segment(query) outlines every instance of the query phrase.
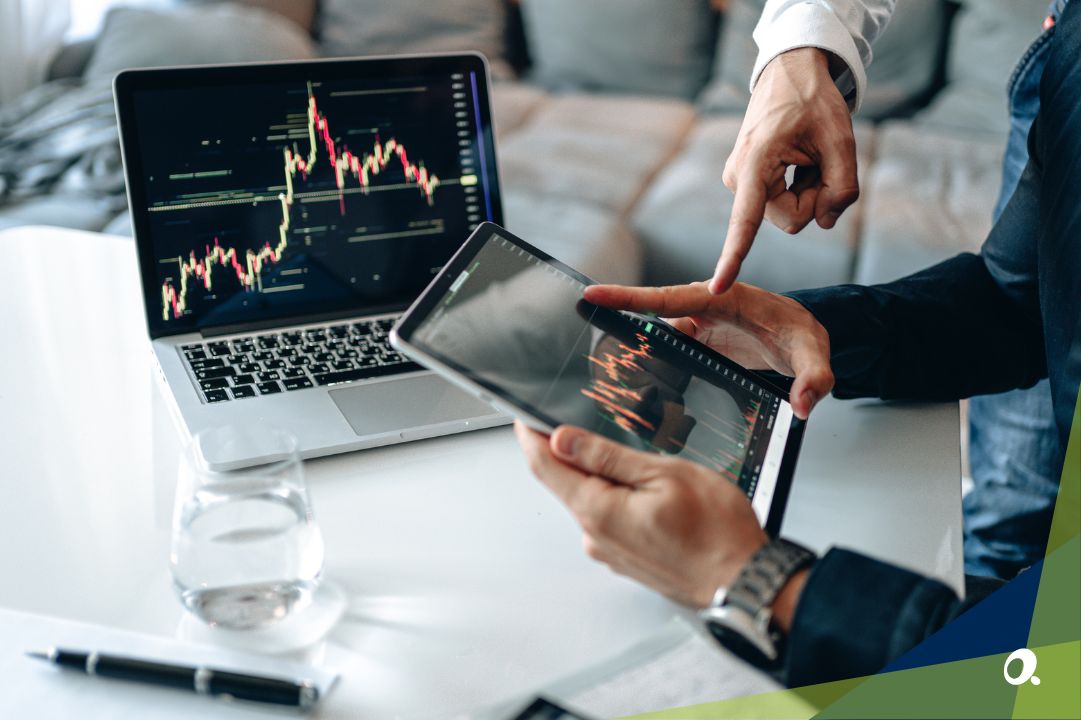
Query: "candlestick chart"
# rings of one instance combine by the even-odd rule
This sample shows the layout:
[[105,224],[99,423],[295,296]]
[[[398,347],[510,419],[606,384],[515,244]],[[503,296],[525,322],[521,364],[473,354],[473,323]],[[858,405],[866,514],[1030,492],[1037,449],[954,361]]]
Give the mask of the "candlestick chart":
[[[649,337],[641,332],[635,334],[633,342],[619,343],[611,350],[601,350],[602,344],[585,358],[592,368],[588,385],[581,389],[581,394],[596,403],[598,415],[605,421],[648,442],[653,448],[676,448],[679,454],[714,470],[738,485],[756,424],[760,418],[761,400],[752,393],[734,387],[730,392],[711,387],[712,393],[723,393],[731,402],[733,411],[722,414],[721,403],[706,407],[697,402],[693,408],[685,405],[685,399],[673,391],[667,381],[661,379],[659,370],[665,363],[655,356]],[[694,414],[692,423],[683,422],[685,414]],[[686,437],[694,432],[693,439]]]
[[397,302],[419,291],[472,228],[491,214],[480,154],[480,116],[469,96],[469,75],[450,74],[438,78],[419,77],[395,85],[317,80],[174,94],[166,102],[146,100],[142,127],[149,223],[154,245],[160,289],[159,319],[165,323],[191,324],[210,314],[237,322],[255,318],[267,308],[316,303]]
[[338,192],[340,214],[346,215],[345,194],[347,175],[352,176],[363,191],[368,192],[374,176],[386,171],[393,158],[400,163],[405,182],[415,184],[429,206],[434,205],[434,194],[441,181],[425,167],[423,161],[415,164],[410,160],[406,147],[392,137],[384,144],[376,134],[372,150],[358,155],[346,148],[338,148],[332,136],[329,120],[320,112],[309,82],[307,118],[308,147],[307,154],[298,153],[296,146],[283,148],[283,173],[285,190],[278,195],[281,207],[281,219],[277,228],[278,240],[273,246],[269,241],[256,250],[246,249],[242,259],[236,247],[223,248],[216,236],[212,245],[206,245],[200,258],[193,248],[186,257],[177,257],[179,286],[169,277],[162,283],[162,315],[164,320],[184,316],[191,278],[196,278],[207,292],[212,291],[215,265],[230,270],[245,291],[260,290],[263,267],[279,262],[289,243],[288,235],[297,179],[306,180],[320,161],[320,146],[333,173]]

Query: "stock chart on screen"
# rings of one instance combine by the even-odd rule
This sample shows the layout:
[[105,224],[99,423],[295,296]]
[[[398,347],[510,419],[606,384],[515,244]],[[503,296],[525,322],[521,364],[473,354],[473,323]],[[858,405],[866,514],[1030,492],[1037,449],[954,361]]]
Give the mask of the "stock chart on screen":
[[662,323],[601,308],[582,300],[583,282],[497,236],[477,252],[474,263],[456,280],[431,316],[415,330],[414,341],[427,352],[530,411],[554,424],[575,424],[638,448],[681,457],[712,469],[753,496],[758,486],[781,407],[781,398],[744,371],[723,363]]
[[161,298],[156,315],[165,325],[192,326],[233,324],[337,306],[389,306],[409,302],[479,223],[493,217],[488,166],[476,73],[450,72],[392,80],[310,78],[258,84],[142,90],[134,97],[148,224]]

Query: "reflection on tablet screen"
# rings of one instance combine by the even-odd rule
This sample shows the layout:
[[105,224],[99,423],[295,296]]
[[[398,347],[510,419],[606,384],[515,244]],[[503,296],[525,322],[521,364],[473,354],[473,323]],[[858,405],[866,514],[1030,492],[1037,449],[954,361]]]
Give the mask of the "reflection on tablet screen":
[[582,300],[583,282],[503,238],[493,234],[412,335],[413,344],[551,425],[574,424],[640,449],[679,456],[708,467],[738,485],[751,499],[762,522],[769,509],[791,418],[791,406],[755,378],[702,352],[662,324],[605,309]]

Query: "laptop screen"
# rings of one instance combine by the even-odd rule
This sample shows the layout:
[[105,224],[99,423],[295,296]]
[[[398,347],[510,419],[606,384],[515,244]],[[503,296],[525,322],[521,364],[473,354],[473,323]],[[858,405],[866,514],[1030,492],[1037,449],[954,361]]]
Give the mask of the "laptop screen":
[[401,309],[413,300],[480,222],[501,219],[485,68],[478,56],[446,56],[125,72],[117,78],[117,93],[129,190],[152,337],[207,329],[267,325],[340,313]]

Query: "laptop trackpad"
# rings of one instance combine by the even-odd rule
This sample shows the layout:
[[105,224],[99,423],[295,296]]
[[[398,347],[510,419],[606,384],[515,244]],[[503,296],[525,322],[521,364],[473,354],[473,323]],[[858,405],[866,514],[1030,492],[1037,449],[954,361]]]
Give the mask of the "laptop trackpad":
[[497,414],[491,406],[469,395],[438,376],[412,376],[412,377],[333,390],[328,393],[358,436],[362,436],[413,429],[424,426]]

